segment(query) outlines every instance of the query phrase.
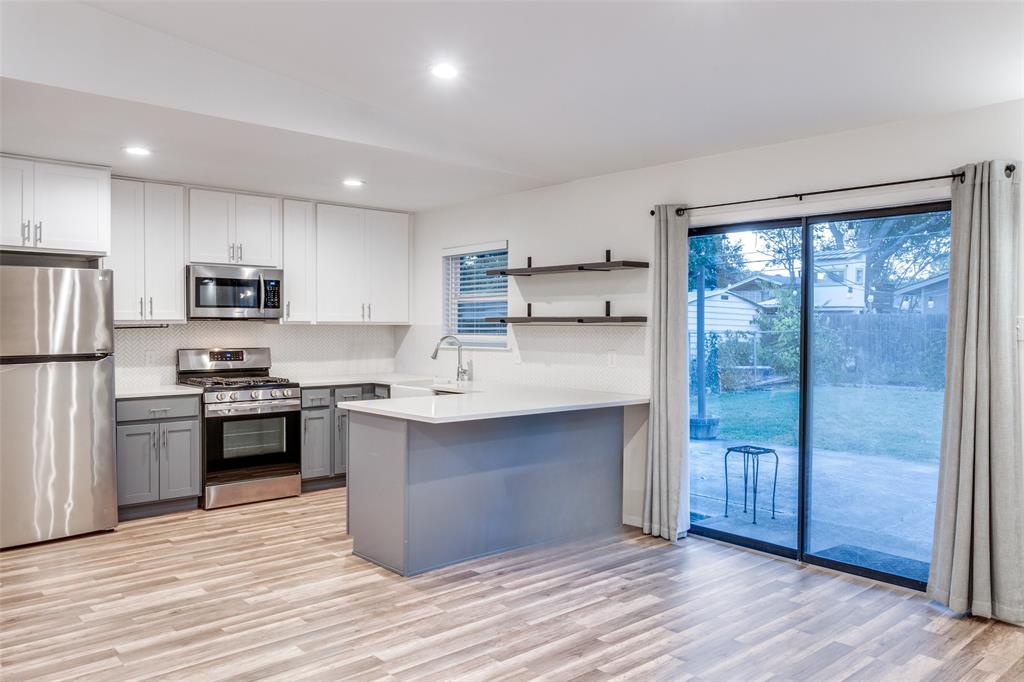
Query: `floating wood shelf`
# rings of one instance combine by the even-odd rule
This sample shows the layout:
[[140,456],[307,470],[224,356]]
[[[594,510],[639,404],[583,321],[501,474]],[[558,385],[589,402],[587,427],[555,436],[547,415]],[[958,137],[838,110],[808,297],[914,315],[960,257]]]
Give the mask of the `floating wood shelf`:
[[514,276],[526,276],[587,271],[605,271],[649,268],[649,262],[626,260],[611,260],[611,250],[605,250],[606,260],[597,262],[532,267],[532,257],[528,257],[528,266],[524,268],[508,268],[487,270],[486,275],[491,276],[501,275]]
[[647,323],[647,316],[611,316],[611,301],[605,301],[605,316],[532,316],[532,303],[527,303],[527,317],[487,317],[484,321],[508,324],[564,325],[584,324],[601,325],[630,324]]
[[646,323],[647,316],[585,316],[579,317],[565,316],[549,317],[532,316],[528,317],[489,317],[484,320],[488,322],[496,322],[508,324],[560,325],[583,324],[592,324],[601,325]]

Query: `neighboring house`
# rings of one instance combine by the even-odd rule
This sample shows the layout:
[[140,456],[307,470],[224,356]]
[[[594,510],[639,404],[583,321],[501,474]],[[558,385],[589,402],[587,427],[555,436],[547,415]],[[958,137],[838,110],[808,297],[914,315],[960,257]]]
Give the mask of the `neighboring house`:
[[900,312],[906,312],[928,314],[943,314],[947,313],[949,273],[943,273],[922,281],[902,287],[894,292],[894,304]]
[[866,264],[866,249],[848,249],[839,251],[823,252],[814,254],[814,308],[835,312],[862,312],[866,306],[865,286]]
[[[758,331],[755,322],[756,315],[765,307],[735,292],[731,288],[709,290],[705,292],[705,332],[744,331]],[[697,329],[697,292],[691,291],[688,295],[688,330],[693,334]]]

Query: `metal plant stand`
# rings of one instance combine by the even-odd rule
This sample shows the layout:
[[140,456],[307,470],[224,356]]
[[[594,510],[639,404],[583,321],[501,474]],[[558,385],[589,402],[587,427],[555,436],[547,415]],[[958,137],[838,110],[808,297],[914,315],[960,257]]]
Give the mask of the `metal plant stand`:
[[735,452],[743,455],[744,504],[743,511],[747,512],[747,493],[749,474],[752,467],[753,470],[753,523],[756,524],[757,508],[757,491],[761,456],[771,454],[774,458],[774,470],[772,500],[772,518],[775,519],[775,501],[778,475],[779,459],[775,450],[751,445],[729,447],[725,452],[724,460],[726,492],[724,517],[728,517],[729,494],[728,467],[729,455]]

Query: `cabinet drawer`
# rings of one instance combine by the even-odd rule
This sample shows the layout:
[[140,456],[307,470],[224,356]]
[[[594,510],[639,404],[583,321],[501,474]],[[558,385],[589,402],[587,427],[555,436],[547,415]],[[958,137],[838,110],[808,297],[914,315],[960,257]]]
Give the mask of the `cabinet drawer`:
[[116,407],[117,422],[138,421],[171,418],[198,417],[200,411],[199,396],[180,397],[173,397],[118,400]]
[[364,399],[364,395],[363,386],[359,385],[360,386],[340,387],[334,389],[335,402],[358,400]]
[[327,388],[321,389],[302,389],[301,393],[302,399],[302,408],[319,407],[323,406],[326,407],[331,405],[331,389]]

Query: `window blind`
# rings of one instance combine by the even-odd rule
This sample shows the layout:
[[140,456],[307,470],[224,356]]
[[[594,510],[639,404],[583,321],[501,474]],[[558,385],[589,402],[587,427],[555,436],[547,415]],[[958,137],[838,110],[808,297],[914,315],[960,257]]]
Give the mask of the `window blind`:
[[[506,333],[506,324],[484,321],[486,317],[507,316],[507,276],[486,276],[486,270],[508,267],[507,249],[448,255],[444,256],[444,273],[443,290],[445,332],[449,334],[478,337],[478,341],[486,342],[485,337],[504,337]],[[503,338],[496,338],[495,343],[503,343]]]

